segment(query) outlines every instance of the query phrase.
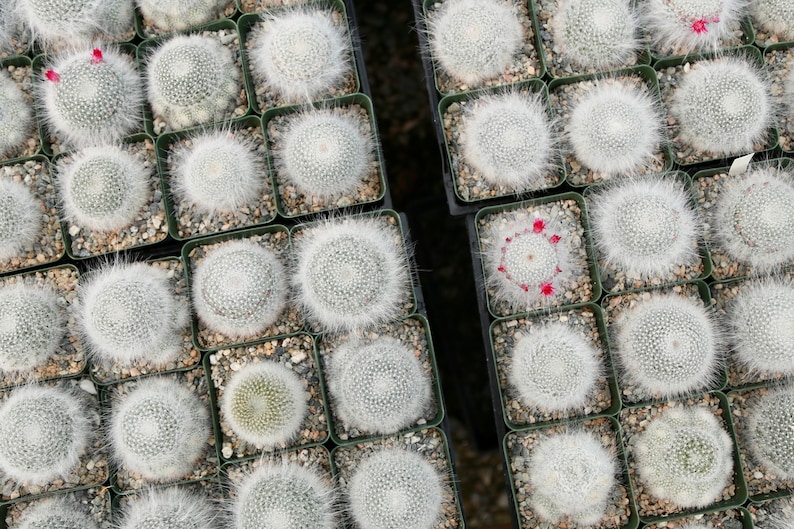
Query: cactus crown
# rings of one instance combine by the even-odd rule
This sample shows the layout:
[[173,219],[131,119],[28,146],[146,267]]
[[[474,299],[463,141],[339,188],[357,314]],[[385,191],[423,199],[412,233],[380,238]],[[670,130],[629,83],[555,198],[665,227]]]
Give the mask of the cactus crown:
[[555,45],[563,56],[578,65],[587,68],[603,69],[623,65],[629,62],[639,43],[637,37],[638,21],[627,0],[568,0],[562,2],[553,20],[552,34]]
[[42,485],[58,477],[66,476],[76,466],[87,447],[91,429],[83,404],[76,396],[65,390],[50,387],[29,385],[15,389],[7,400],[0,405],[0,470],[16,482]]
[[24,143],[30,135],[34,124],[33,113],[22,91],[12,79],[4,72],[0,71],[0,156],[4,156]]
[[137,5],[145,19],[162,31],[167,32],[180,31],[203,24],[220,16],[226,0],[136,0]]
[[145,479],[164,480],[174,480],[189,474],[207,443],[209,424],[209,415],[206,407],[192,391],[174,379],[159,377],[153,377],[138,382],[136,387],[115,404],[111,420],[110,439],[115,459],[131,472],[141,474]]
[[610,494],[616,482],[617,465],[615,459],[594,434],[583,431],[563,433],[543,438],[533,451],[528,463],[528,472],[533,490],[530,501],[533,511],[544,521],[556,524],[564,517],[569,517],[578,525],[594,525],[599,522],[605,513]]
[[0,178],[0,261],[7,260],[18,255],[33,244],[38,236],[41,225],[41,203],[24,183],[5,178]]
[[647,28],[656,50],[664,51],[669,50],[678,53],[687,53],[700,50],[706,51],[720,48],[723,39],[730,37],[735,25],[743,15],[747,0],[650,0],[642,4],[643,26]]
[[192,299],[198,318],[209,328],[226,336],[237,338],[250,337],[261,333],[276,322],[286,305],[288,279],[281,263],[273,251],[248,240],[236,240],[228,242],[212,251],[197,266],[193,275]]
[[668,274],[682,265],[691,265],[698,261],[697,242],[701,234],[700,222],[681,183],[672,180],[653,177],[630,181],[611,186],[592,196],[590,202],[590,217],[594,241],[605,262],[631,274],[644,278],[656,277]]
[[452,77],[469,85],[474,86],[497,76],[506,70],[521,49],[524,38],[524,30],[513,3],[499,0],[445,0],[432,17],[427,20],[429,47],[439,68]]
[[589,168],[611,177],[637,171],[646,167],[663,140],[661,129],[661,113],[655,100],[646,92],[626,83],[617,80],[608,84],[600,84],[586,94],[573,109],[565,129],[565,134],[577,160]]
[[794,259],[794,179],[790,172],[762,168],[754,170],[728,184],[720,194],[712,227],[714,235],[726,252],[733,258],[747,264],[761,272],[771,271]]
[[594,390],[602,369],[594,347],[578,333],[564,323],[554,323],[520,334],[516,340],[512,352],[512,359],[507,375],[508,383],[516,390],[521,401],[527,406],[550,412],[569,411],[584,407]]
[[374,161],[374,143],[369,132],[363,134],[360,124],[355,118],[326,111],[318,111],[310,110],[291,117],[283,139],[283,148],[274,152],[274,160],[279,172],[303,194],[327,197],[354,192],[362,183]]
[[255,201],[260,195],[266,175],[266,168],[255,152],[253,143],[243,142],[224,132],[218,131],[201,134],[192,138],[190,147],[181,147],[175,151],[171,169],[173,194],[180,200],[189,203],[202,212],[211,213],[233,212],[242,207]]
[[119,529],[214,529],[218,526],[215,522],[217,514],[213,506],[204,495],[198,494],[186,488],[173,487],[164,489],[148,489],[137,499],[129,502],[124,510]]
[[334,505],[334,493],[332,487],[314,471],[294,463],[285,463],[263,465],[248,476],[239,486],[236,499],[232,507],[234,529],[333,529],[338,526]]
[[546,186],[546,174],[551,170],[554,163],[553,158],[557,155],[556,137],[543,100],[539,95],[524,95],[514,91],[497,95],[487,95],[469,103],[465,117],[461,149],[463,158],[479,172],[485,181],[493,185],[500,185],[518,191],[535,190]]
[[0,288],[0,371],[28,370],[42,364],[58,350],[64,332],[63,319],[55,292],[48,288],[38,288],[20,283]]
[[357,523],[359,527],[376,527],[384,529],[403,529],[408,527],[418,529],[432,529],[439,520],[443,498],[442,478],[430,462],[420,454],[397,448],[380,450],[358,464],[348,482],[348,498],[350,515]]
[[58,187],[64,214],[68,220],[83,228],[93,231],[107,232],[120,230],[132,224],[137,216],[150,198],[150,169],[143,164],[141,159],[115,146],[85,148],[75,153],[70,164],[60,163],[58,169]]
[[197,35],[188,36],[180,35],[171,38],[161,45],[148,60],[147,72],[148,82],[148,98],[154,112],[162,117],[173,130],[224,119],[234,106],[239,90],[240,74],[230,50],[214,38]]
[[771,390],[760,398],[752,407],[748,415],[748,430],[749,438],[748,447],[757,460],[769,471],[781,479],[788,480],[794,478],[794,440],[791,435],[794,425],[794,389],[788,387],[783,389]]
[[225,418],[234,433],[247,442],[259,446],[271,446],[288,442],[296,436],[308,412],[307,399],[308,395],[299,377],[290,369],[275,361],[263,361],[258,363],[250,364],[232,375],[225,388],[220,405]]
[[97,523],[88,515],[65,498],[47,499],[37,501],[31,509],[24,515],[18,528],[23,529],[98,529]]
[[51,43],[63,39],[73,42],[84,40],[89,38],[95,27],[99,25],[100,21],[96,16],[96,10],[97,0],[16,0],[16,7],[17,13],[31,31],[35,39],[47,43]]
[[754,23],[767,32],[778,35],[780,41],[787,41],[794,40],[794,3],[790,0],[750,0],[750,11]]
[[672,96],[671,113],[680,126],[680,136],[682,141],[696,149],[722,155],[753,150],[756,144],[763,141],[772,122],[774,113],[768,84],[759,71],[745,60],[725,57],[719,60],[697,62],[691,70],[685,74]]
[[732,441],[721,423],[708,409],[697,407],[684,408],[670,408],[651,422],[644,431],[634,437],[634,452],[638,476],[650,494],[684,508],[698,508],[705,507],[721,497],[722,491],[730,482],[733,471]]
[[101,145],[118,140],[139,130],[141,126],[141,105],[143,94],[140,78],[130,57],[111,47],[89,49],[83,46],[72,51],[59,54],[44,73],[40,84],[43,118],[53,132],[66,143],[77,148]]
[[398,339],[382,336],[369,343],[363,343],[358,340],[350,340],[337,347],[328,360],[328,388],[333,398],[336,412],[343,421],[358,429],[377,434],[391,434],[406,428],[420,418],[427,408],[431,397],[431,381],[412,349]]
[[672,397],[689,394],[707,388],[714,379],[721,364],[717,337],[710,313],[701,303],[678,295],[653,293],[650,298],[641,301],[621,314],[617,322],[616,351],[626,379],[640,387],[642,391],[653,397]]
[[249,56],[254,66],[254,73],[262,83],[268,86],[289,103],[295,103],[314,100],[342,84],[345,75],[351,68],[351,50],[346,29],[334,23],[334,14],[331,10],[301,8],[264,12],[260,22],[252,31],[252,45]]

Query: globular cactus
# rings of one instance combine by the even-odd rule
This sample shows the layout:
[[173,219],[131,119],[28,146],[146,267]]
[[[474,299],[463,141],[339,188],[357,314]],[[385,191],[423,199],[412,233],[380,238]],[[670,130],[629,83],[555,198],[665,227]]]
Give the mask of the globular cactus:
[[437,66],[453,78],[473,87],[497,76],[507,69],[522,48],[524,37],[524,31],[515,6],[510,2],[498,0],[445,0],[431,17],[427,19],[429,47]]
[[530,455],[527,465],[527,472],[532,489],[529,502],[534,513],[542,520],[556,525],[565,517],[569,517],[578,526],[589,526],[597,524],[604,517],[611,491],[616,484],[617,465],[615,458],[594,434],[584,431],[572,431],[543,437]]
[[149,22],[163,32],[169,32],[180,31],[203,24],[217,18],[222,14],[222,10],[226,4],[227,0],[136,0],[136,4],[140,10],[145,20]]
[[765,31],[772,34],[777,35],[780,41],[787,41],[794,40],[794,3],[790,0],[750,0],[750,11],[754,24]]
[[143,361],[156,365],[163,365],[175,359],[182,350],[181,335],[188,321],[188,310],[186,304],[175,298],[166,271],[143,263],[132,263],[107,266],[97,269],[80,286],[79,320],[84,343],[95,362],[130,364],[137,361]]
[[152,169],[146,167],[141,159],[115,146],[107,146],[87,148],[73,154],[71,163],[59,162],[57,184],[64,215],[67,220],[90,231],[107,232],[120,230],[132,224],[148,201],[151,193],[150,174]]
[[426,410],[431,400],[431,380],[411,348],[396,338],[382,336],[369,343],[363,343],[358,340],[350,340],[337,347],[327,359],[327,383],[334,407],[341,420],[355,428],[374,434],[392,434],[411,426]]
[[271,447],[275,445],[288,442],[295,438],[308,412],[308,394],[301,380],[294,371],[275,361],[263,361],[250,364],[232,374],[224,390],[220,404],[223,416],[235,434],[245,441],[254,445]]
[[192,280],[192,299],[198,318],[211,330],[233,338],[245,338],[260,334],[276,322],[286,306],[288,282],[283,266],[273,251],[248,240],[235,240],[213,250],[196,267]]
[[421,454],[398,448],[381,450],[369,456],[357,465],[348,481],[347,500],[349,514],[359,527],[365,528],[396,529],[412,528],[417,529],[432,529],[440,519],[443,498],[442,477],[430,462]]
[[523,404],[529,407],[548,412],[566,412],[584,408],[589,399],[593,396],[597,380],[604,370],[597,357],[598,353],[591,344],[577,332],[564,323],[555,323],[521,333],[516,339],[511,353],[512,357],[507,374],[508,383],[514,388]]
[[794,259],[794,178],[790,171],[776,170],[768,168],[760,168],[750,171],[745,175],[730,181],[720,193],[711,226],[712,235],[730,257],[751,266],[757,272],[769,272],[777,269]]
[[307,228],[295,244],[295,272],[292,277],[296,301],[303,309],[307,320],[328,332],[361,329],[396,319],[401,313],[405,299],[409,296],[411,286],[408,255],[402,241],[395,241],[396,232],[385,226],[384,221],[376,218],[340,218],[325,220]]
[[229,117],[239,93],[240,72],[229,49],[214,38],[197,35],[186,36],[180,35],[167,40],[149,57],[147,69],[148,87],[148,98],[154,112],[165,120],[172,129],[180,129],[195,125],[219,121]]
[[768,512],[766,518],[755,522],[754,526],[759,529],[794,529],[794,499],[789,498],[785,499],[781,498],[767,505],[774,508],[773,512]]
[[17,14],[30,30],[34,39],[48,47],[57,42],[65,42],[69,44],[85,43],[102,34],[112,38],[119,38],[132,29],[133,17],[133,9],[132,0],[12,0]]
[[682,266],[694,265],[699,260],[697,244],[702,234],[701,223],[681,183],[675,180],[650,177],[628,181],[611,186],[591,195],[589,203],[590,219],[594,242],[605,263],[631,275],[647,279],[671,274]]
[[486,95],[468,103],[463,122],[461,153],[464,160],[475,168],[486,182],[492,185],[502,186],[515,191],[529,191],[546,187],[546,176],[554,167],[558,154],[556,137],[543,100],[540,96],[520,94],[517,90],[496,95]]
[[92,48],[82,46],[74,50],[58,54],[43,71],[43,77],[40,81],[41,116],[52,132],[68,145],[79,148],[102,145],[121,139],[125,136],[140,131],[143,91],[140,77],[133,63],[132,58],[112,47]]
[[273,151],[274,163],[279,175],[288,183],[294,185],[299,192],[308,196],[328,197],[355,192],[363,183],[374,161],[374,143],[370,133],[362,132],[360,123],[353,117],[326,111],[308,110],[292,116],[281,140],[283,147]]
[[8,178],[0,178],[0,261],[6,261],[21,254],[25,250],[31,247],[38,237],[42,221],[42,203],[25,184]]
[[727,155],[735,153],[753,151],[756,144],[764,140],[774,118],[774,110],[769,85],[758,69],[743,59],[725,57],[718,60],[699,61],[680,79],[680,83],[673,93],[670,113],[680,126],[680,138],[682,142],[700,151],[709,151],[717,155]]
[[34,132],[34,123],[33,112],[31,107],[22,91],[6,72],[0,70],[0,156],[5,156],[21,146]]
[[148,489],[140,497],[129,501],[124,509],[118,529],[215,529],[218,525],[216,521],[218,515],[213,505],[207,497],[185,488],[173,487],[164,489]]
[[679,396],[706,389],[713,382],[722,363],[718,335],[709,311],[700,302],[673,294],[655,293],[626,310],[617,319],[615,337],[615,351],[624,376],[627,381],[636,385],[645,393],[654,398]]
[[730,483],[733,472],[733,444],[730,437],[719,420],[707,409],[699,407],[670,408],[651,422],[645,429],[633,438],[633,448],[637,475],[647,493],[683,508],[702,508],[722,498],[722,491]]
[[649,0],[641,4],[641,14],[643,27],[647,28],[654,46],[659,51],[671,50],[675,52],[684,54],[699,50],[704,51],[715,50],[723,46],[722,41],[731,37],[736,25],[744,15],[748,0]]
[[789,480],[794,479],[794,439],[791,434],[794,429],[794,389],[789,387],[771,390],[761,397],[752,406],[748,413],[748,448],[757,461],[761,463],[766,470],[782,480]]
[[223,131],[201,133],[190,139],[191,145],[176,148],[172,159],[171,178],[171,191],[177,199],[191,205],[200,211],[208,214],[219,213],[231,213],[242,207],[255,201],[261,194],[267,171],[262,159],[258,156],[250,142],[244,142]]
[[109,435],[113,455],[119,465],[150,480],[173,481],[190,474],[196,461],[200,458],[207,444],[211,429],[207,407],[189,388],[172,378],[152,377],[140,381],[134,388],[113,404]]
[[96,521],[66,498],[61,497],[38,500],[21,519],[18,529],[99,529]]
[[335,24],[333,11],[325,9],[297,7],[286,10],[264,12],[261,16],[261,23],[254,27],[251,37],[252,43],[249,53],[253,73],[258,83],[267,86],[288,103],[297,103],[315,100],[333,89],[341,88],[345,75],[352,67],[350,41],[346,29]]
[[64,319],[59,308],[57,295],[50,288],[38,288],[21,283],[0,287],[0,371],[12,372],[29,370],[46,362],[59,348],[64,331],[63,325]]
[[601,172],[610,177],[622,176],[627,173],[638,172],[647,167],[655,152],[660,150],[663,139],[662,130],[662,119],[658,104],[648,93],[628,83],[617,80],[613,82],[601,84],[586,93],[573,108],[565,128],[565,135],[577,160],[590,169]]
[[18,483],[43,485],[57,478],[63,478],[77,466],[88,445],[92,427],[86,413],[85,406],[76,395],[67,390],[52,387],[29,385],[16,388],[0,407],[0,471]]
[[558,3],[559,7],[553,18],[552,33],[553,41],[560,54],[570,61],[582,67],[600,70],[629,64],[639,44],[637,36],[639,22],[628,0],[566,0]]
[[230,528],[237,529],[335,529],[338,521],[334,502],[335,498],[332,486],[315,471],[287,461],[280,464],[276,463],[262,465],[243,480],[238,487],[231,507],[232,521]]

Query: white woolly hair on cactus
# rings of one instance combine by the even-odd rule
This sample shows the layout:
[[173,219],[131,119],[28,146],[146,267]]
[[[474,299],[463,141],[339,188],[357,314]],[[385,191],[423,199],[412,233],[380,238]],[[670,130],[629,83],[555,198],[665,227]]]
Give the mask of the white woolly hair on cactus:
[[673,407],[654,418],[643,431],[633,435],[630,446],[633,451],[637,475],[648,494],[683,508],[703,508],[721,499],[724,488],[729,485],[734,471],[733,444],[721,421],[708,409],[700,407]]
[[511,90],[498,94],[485,94],[469,102],[464,113],[461,149],[462,158],[481,174],[484,180],[492,185],[503,186],[516,192],[536,190],[547,186],[546,177],[559,163],[558,139],[544,99],[538,94],[523,94],[516,90]]
[[189,145],[174,144],[171,160],[171,192],[177,200],[191,205],[200,211],[208,214],[229,213],[254,202],[261,196],[264,182],[268,177],[264,159],[258,155],[254,142],[235,137],[229,130],[215,130],[200,133],[189,137]]
[[273,149],[273,159],[277,173],[304,195],[326,198],[354,193],[361,187],[375,161],[375,143],[370,130],[363,131],[360,122],[352,116],[337,113],[330,109],[319,110],[309,109],[290,116],[281,139],[281,147]]
[[674,294],[652,292],[649,298],[640,301],[620,314],[615,323],[614,351],[623,376],[629,382],[635,384],[647,395],[654,398],[668,398],[685,395],[704,390],[712,385],[721,370],[723,362],[719,332],[710,310],[703,306],[702,302]]
[[633,172],[641,172],[652,163],[655,153],[661,149],[664,139],[662,128],[663,119],[660,104],[656,96],[627,82],[615,80],[609,83],[597,82],[594,88],[587,91],[575,105],[565,126],[565,138],[570,145],[577,160],[587,167],[611,177],[621,176]]
[[594,243],[605,264],[610,265],[632,276],[637,276],[644,279],[669,275],[683,266],[693,265],[699,261],[698,244],[703,235],[702,225],[694,209],[692,201],[682,182],[669,178],[654,175],[640,178],[633,178],[604,187],[589,197],[588,210]]
[[528,407],[548,412],[572,412],[578,409],[583,409],[595,391],[597,382],[604,370],[598,358],[598,353],[592,344],[579,333],[566,324],[557,322],[549,324],[520,333],[515,340],[511,353],[512,357],[508,368],[507,379],[510,386],[516,391],[521,402]]
[[736,26],[746,12],[747,0],[648,0],[640,4],[642,26],[647,29],[655,49],[659,51],[671,50],[676,53],[686,54],[691,52],[716,50],[723,46],[723,41],[731,37]]
[[40,288],[21,282],[10,285],[6,285],[0,288],[0,371],[15,372],[30,370],[44,363],[59,350],[64,332],[64,319],[55,291],[48,287]]
[[751,266],[756,272],[762,273],[777,270],[794,259],[794,174],[791,170],[768,168],[754,168],[743,176],[729,180],[719,196],[710,226],[711,238],[717,242],[730,257]]
[[227,242],[211,251],[195,268],[192,279],[192,301],[199,320],[212,330],[232,338],[245,338],[260,334],[277,321],[286,306],[288,291],[288,279],[282,263],[273,251],[250,240],[241,239]]
[[308,413],[308,403],[309,395],[298,375],[291,369],[276,361],[266,360],[249,364],[232,374],[225,387],[220,402],[220,408],[232,431],[244,441],[253,445],[271,447],[289,442],[296,437]]
[[135,0],[137,6],[145,20],[149,22],[160,30],[167,32],[180,31],[200,25],[222,16],[222,11],[228,0]]
[[611,493],[617,482],[618,467],[615,456],[606,448],[595,434],[583,431],[568,431],[552,435],[543,435],[529,457],[527,464],[527,473],[534,492],[530,497],[530,506],[535,514],[545,522],[556,524],[564,518],[570,518],[578,526],[591,526],[596,524],[604,517]]
[[205,494],[198,493],[193,489],[184,487],[153,488],[149,487],[135,498],[127,501],[117,525],[118,529],[214,529],[218,527],[217,519],[220,517],[214,504]]
[[367,457],[355,467],[348,481],[346,502],[349,515],[359,527],[390,529],[412,528],[417,529],[432,529],[440,520],[444,494],[443,488],[444,478],[428,459],[419,453],[399,448],[382,449]]
[[9,178],[0,178],[0,261],[7,261],[31,248],[38,237],[42,225],[43,205],[27,185]]
[[148,480],[173,481],[189,475],[204,451],[212,432],[208,408],[190,388],[173,377],[156,376],[141,380],[123,396],[117,396],[113,401],[108,435],[113,457],[119,466]]
[[427,18],[427,35],[429,50],[435,61],[436,67],[451,77],[472,87],[480,85],[485,81],[496,77],[507,69],[521,50],[524,43],[525,33],[516,5],[510,0],[444,0],[433,15]]
[[296,304],[302,307],[307,321],[322,328],[326,332],[362,330],[377,324],[395,320],[401,313],[405,298],[410,296],[411,287],[410,262],[408,251],[399,232],[385,225],[385,219],[362,217],[329,217],[305,228],[294,244],[295,265],[292,279]]
[[682,77],[679,84],[672,94],[670,113],[679,124],[681,141],[700,151],[709,151],[718,156],[753,151],[755,146],[766,139],[769,127],[773,124],[776,111],[770,93],[770,86],[763,72],[745,59],[733,57],[724,57],[719,59],[698,61]]
[[626,65],[630,62],[640,43],[638,37],[639,21],[634,9],[628,0],[565,0],[558,2],[558,8],[552,20],[552,35],[555,46],[561,55],[582,67],[599,70]]
[[5,156],[22,146],[30,136],[34,134],[34,118],[32,108],[23,92],[5,70],[0,70],[0,156]]
[[105,232],[118,231],[132,224],[142,212],[152,193],[150,179],[152,168],[146,166],[141,158],[113,145],[86,148],[72,154],[71,162],[67,163],[62,159],[57,166],[58,178],[56,182],[65,220],[90,231]]
[[790,0],[750,0],[750,13],[754,23],[757,27],[756,32],[760,29],[772,34],[778,36],[779,41],[787,41],[794,40],[794,3]]
[[754,523],[754,527],[761,529],[790,529],[794,528],[794,498],[779,498],[769,503],[764,507],[770,507],[765,518]]
[[236,487],[230,507],[229,529],[275,529],[279,528],[310,529],[334,529],[338,527],[339,520],[335,494],[329,478],[320,475],[317,470],[283,459],[282,462],[264,460],[258,468],[246,476]]
[[349,35],[345,26],[335,23],[333,10],[300,6],[262,12],[260,23],[251,30],[252,46],[247,54],[253,66],[252,72],[258,83],[267,86],[288,103],[297,103],[315,100],[336,88],[341,88],[346,74],[352,67],[352,52]]
[[59,496],[36,500],[32,505],[30,509],[21,517],[20,524],[15,526],[19,529],[98,529],[97,522],[87,513],[79,507],[79,503],[66,496]]
[[79,465],[80,459],[87,449],[93,427],[90,423],[84,404],[76,394],[70,390],[60,388],[34,385],[16,387],[0,406],[0,470],[18,484],[44,485],[55,479],[64,478]]
[[124,137],[141,130],[143,93],[142,82],[131,57],[111,45],[97,45],[93,49],[88,45],[82,45],[55,55],[43,69],[38,84],[40,106],[39,113],[49,130],[60,138],[65,144],[78,148],[102,145],[120,140]]
[[16,13],[29,29],[34,40],[48,47],[54,43],[63,40],[71,43],[89,40],[101,21],[97,17],[98,12],[99,0],[11,0],[7,3],[12,5]]
[[794,439],[791,434],[794,429],[794,389],[790,385],[775,389],[771,389],[752,404],[747,416],[748,424],[747,428],[748,438],[747,446],[754,457],[769,473],[782,480],[789,480],[794,479]]
[[376,434],[392,434],[408,427],[417,421],[427,409],[431,401],[432,391],[430,377],[410,346],[395,338],[381,336],[368,343],[359,339],[350,339],[336,347],[326,361],[328,390],[332,398],[332,405],[342,421],[360,430]]

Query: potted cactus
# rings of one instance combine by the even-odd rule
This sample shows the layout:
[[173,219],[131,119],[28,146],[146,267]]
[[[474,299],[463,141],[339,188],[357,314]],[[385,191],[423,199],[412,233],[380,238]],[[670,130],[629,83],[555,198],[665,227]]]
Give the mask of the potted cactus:
[[223,18],[228,18],[234,14],[235,10],[234,0],[134,0],[141,16],[136,18],[136,27],[138,33],[143,39],[191,29],[214,21]]
[[30,60],[26,57],[15,57],[8,59],[2,60],[2,71],[0,71],[0,100],[4,117],[0,131],[0,160],[11,160],[35,155],[40,152],[41,140],[39,136],[34,106],[33,73]]
[[755,33],[755,42],[760,46],[765,47],[787,41],[794,41],[794,24],[793,20],[794,10],[791,3],[786,0],[751,0],[749,4],[750,15]]

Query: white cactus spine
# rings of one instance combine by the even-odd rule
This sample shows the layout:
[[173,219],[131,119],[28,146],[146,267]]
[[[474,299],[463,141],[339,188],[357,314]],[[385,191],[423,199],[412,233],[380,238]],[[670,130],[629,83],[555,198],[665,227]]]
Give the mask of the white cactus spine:
[[6,261],[21,254],[25,250],[31,247],[39,235],[42,219],[42,206],[41,202],[26,184],[7,178],[0,178],[0,261]]
[[34,119],[32,109],[24,94],[11,77],[4,72],[0,70],[0,156],[5,156],[24,144],[33,132]]
[[136,4],[145,18],[160,30],[167,32],[180,31],[203,24],[220,16],[227,0],[136,0]]
[[48,288],[38,288],[21,283],[0,287],[0,371],[12,372],[28,370],[44,363],[58,350],[64,332],[62,315],[55,292]]
[[209,498],[183,487],[171,487],[164,489],[149,488],[137,498],[128,502],[118,526],[119,529],[216,529],[218,514]]
[[670,50],[681,53],[716,50],[722,46],[722,41],[730,37],[735,25],[744,14],[748,0],[651,0],[642,3],[641,13],[643,26],[648,29],[655,48],[660,51]]
[[789,480],[794,478],[794,439],[791,434],[794,429],[794,390],[791,386],[778,389],[772,389],[753,404],[748,413],[748,447],[750,451],[766,470],[782,480]]
[[22,519],[18,529],[99,529],[94,519],[76,506],[65,497],[38,500]]

